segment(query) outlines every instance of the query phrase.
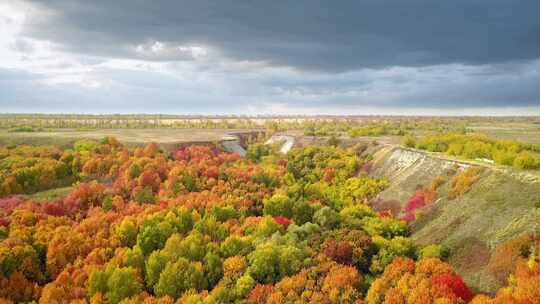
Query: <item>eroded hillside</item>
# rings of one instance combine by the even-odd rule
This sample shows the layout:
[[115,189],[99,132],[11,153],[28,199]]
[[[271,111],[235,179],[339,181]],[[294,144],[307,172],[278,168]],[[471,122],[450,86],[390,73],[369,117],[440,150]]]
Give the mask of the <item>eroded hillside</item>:
[[[492,266],[496,247],[526,232],[532,232],[540,221],[540,176],[534,172],[521,171],[473,162],[466,162],[435,154],[420,152],[415,150],[392,146],[385,146],[374,155],[374,175],[388,177],[391,185],[380,194],[378,200],[373,202],[374,207],[381,209],[390,208],[395,213],[401,212],[409,198],[419,187],[430,184],[436,177],[444,183],[437,189],[437,195],[434,202],[419,210],[416,221],[412,222],[412,239],[419,245],[439,243],[450,248],[450,262],[471,286],[482,292],[492,292],[501,286],[506,282],[506,277],[495,271]],[[457,174],[470,166],[479,166],[478,180],[472,186],[468,192],[455,198],[451,198],[451,180]]]

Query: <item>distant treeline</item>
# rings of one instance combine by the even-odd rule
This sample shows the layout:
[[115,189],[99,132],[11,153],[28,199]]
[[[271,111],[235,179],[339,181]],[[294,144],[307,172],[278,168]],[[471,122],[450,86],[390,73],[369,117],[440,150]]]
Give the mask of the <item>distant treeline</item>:
[[290,129],[303,129],[310,125],[319,125],[323,123],[336,126],[365,123],[367,118],[370,121],[380,121],[379,117],[362,118],[358,117],[353,118],[322,116],[313,117],[291,116],[254,116],[250,117],[244,116],[207,116],[151,115],[147,114],[141,115],[81,115],[41,114],[0,114],[0,129],[6,129],[11,132],[28,132],[47,131],[53,129],[112,129],[125,128],[129,129],[140,128],[204,128],[213,129],[220,128],[225,129],[262,128],[275,131]]
[[450,131],[465,132],[468,122],[462,119],[434,118],[412,119],[403,118],[394,120],[385,119],[365,121],[316,121],[308,121],[304,122],[304,135],[309,136],[332,136],[347,135],[351,137],[374,136],[383,136],[387,135],[402,136],[410,132],[421,132],[425,131],[446,132]]
[[409,134],[403,139],[406,146],[433,152],[442,152],[450,155],[463,157],[470,159],[486,159],[491,160],[498,164],[503,165],[512,166],[518,169],[540,169],[540,144],[533,144],[512,140],[497,140],[489,137],[483,134],[469,133],[471,134],[447,133],[441,133],[422,137],[418,140],[413,134]]
[[264,115],[254,116],[232,115],[182,115],[160,114],[108,114],[102,115],[80,114],[0,114],[0,129],[8,130],[12,132],[31,132],[46,131],[52,129],[84,129],[153,128],[263,128],[273,131],[296,129],[304,130],[305,135],[320,136],[342,135],[347,134],[353,137],[362,136],[403,135],[405,131],[413,130],[447,131],[462,128],[472,122],[511,122],[536,121],[540,124],[540,118],[528,117],[425,117],[403,116],[343,116],[321,115],[314,116],[290,115]]

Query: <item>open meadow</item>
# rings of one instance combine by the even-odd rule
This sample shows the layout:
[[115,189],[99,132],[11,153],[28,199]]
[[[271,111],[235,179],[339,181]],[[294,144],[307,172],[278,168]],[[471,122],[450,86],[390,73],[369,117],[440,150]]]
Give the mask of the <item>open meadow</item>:
[[22,131],[18,132],[12,132],[5,130],[0,130],[0,145],[18,145],[22,144],[39,145],[52,145],[65,147],[70,146],[75,142],[82,139],[100,140],[105,137],[115,137],[120,141],[130,146],[143,145],[152,142],[158,143],[163,146],[172,147],[185,143],[213,143],[218,142],[228,135],[241,134],[248,134],[252,132],[259,132],[261,129],[214,129],[192,128],[185,129],[167,128],[156,128],[154,129],[99,129],[91,130],[61,129],[42,131],[26,132]]

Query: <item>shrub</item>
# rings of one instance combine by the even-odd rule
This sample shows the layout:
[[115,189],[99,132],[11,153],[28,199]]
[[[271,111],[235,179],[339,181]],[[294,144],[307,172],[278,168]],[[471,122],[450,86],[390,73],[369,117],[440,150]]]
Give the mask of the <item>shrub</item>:
[[508,277],[515,267],[520,258],[529,257],[529,252],[522,252],[523,245],[530,245],[531,238],[526,234],[514,238],[507,241],[498,246],[495,250],[495,253],[491,257],[488,265],[487,266],[488,271],[492,274],[502,283],[506,282]]
[[246,156],[247,159],[250,159],[254,161],[260,162],[264,156],[270,155],[271,151],[271,147],[268,145],[261,144],[257,143],[253,144],[252,144],[247,147]]
[[420,250],[419,254],[419,258],[438,258],[442,260],[446,260],[449,256],[450,252],[448,248],[440,245],[433,244],[425,247]]
[[395,257],[402,256],[415,257],[415,249],[410,239],[404,237],[398,236],[389,240],[379,236],[373,237],[373,241],[376,246],[379,252],[373,257],[372,262],[370,267],[370,271],[374,273],[379,273],[384,271],[385,267],[393,261]]
[[480,167],[470,167],[465,170],[459,173],[452,178],[451,183],[451,187],[450,198],[455,198],[461,196],[466,193],[471,189],[472,185],[478,181],[480,177],[478,175],[480,171]]
[[408,222],[414,221],[416,218],[415,213],[416,209],[422,208],[426,205],[424,192],[421,190],[416,190],[408,201],[404,208],[405,215],[403,219],[407,221]]
[[362,220],[362,228],[371,236],[382,236],[386,238],[392,238],[396,236],[406,236],[409,232],[407,224],[405,221],[387,217],[383,218],[373,217],[369,217]]
[[376,215],[375,211],[368,206],[364,204],[357,204],[343,208],[340,212],[341,217],[345,219],[349,219],[352,218],[360,220],[364,218],[365,217],[375,217]]
[[513,162],[513,166],[516,168],[521,169],[536,169],[540,168],[540,158],[538,157],[533,156],[531,153],[527,152],[520,152],[515,158]]
[[334,135],[332,135],[328,138],[327,143],[327,145],[332,146],[338,146],[340,143],[340,139]]
[[403,145],[410,148],[414,148],[416,144],[416,140],[417,140],[415,135],[411,133],[408,133],[404,136],[403,141]]
[[493,160],[498,164],[510,166],[513,166],[516,157],[516,153],[502,150],[500,151],[495,151],[493,154]]

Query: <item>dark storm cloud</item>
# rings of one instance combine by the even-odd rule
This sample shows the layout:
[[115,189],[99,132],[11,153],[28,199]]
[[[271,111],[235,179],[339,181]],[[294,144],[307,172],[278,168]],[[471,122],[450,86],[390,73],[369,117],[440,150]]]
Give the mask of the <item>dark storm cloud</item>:
[[0,10],[0,35],[0,111],[198,113],[360,113],[367,109],[375,109],[373,113],[442,113],[464,113],[468,110],[493,108],[506,115],[509,108],[521,109],[522,113],[540,112],[540,5],[540,1],[480,0],[385,0],[331,1],[309,0],[283,1],[227,1],[61,0],[12,0],[7,10]]
[[368,106],[391,107],[410,107],[428,109],[470,108],[519,106],[523,107],[540,105],[540,60],[524,64],[499,64],[491,66],[470,67],[458,66],[439,66],[420,68],[398,68],[382,70],[361,70],[353,72],[307,77],[308,76],[270,80],[263,82],[269,90],[288,92],[299,95],[316,95],[321,98],[311,98],[296,103],[296,106],[318,106],[331,105],[335,107]]
[[[301,69],[335,72],[365,68],[378,68],[390,66],[423,66],[454,63],[476,65],[530,60],[540,57],[540,1],[534,0],[519,1],[507,0],[456,0],[452,1],[410,0],[318,1],[314,0],[280,1],[172,1],[117,0],[113,1],[59,0],[33,1],[53,11],[50,18],[31,20],[25,30],[24,35],[60,42],[66,49],[92,55],[126,57],[136,57],[134,46],[158,41],[172,45],[206,45],[232,59],[264,61],[271,65],[289,66]],[[178,58],[168,54],[163,57],[144,58],[150,60],[184,60],[191,58],[181,53]]]

